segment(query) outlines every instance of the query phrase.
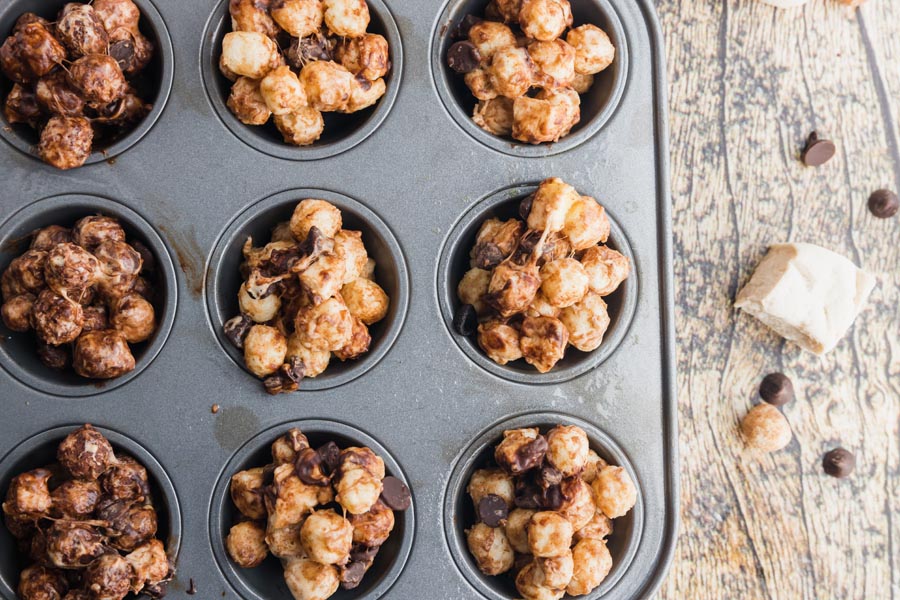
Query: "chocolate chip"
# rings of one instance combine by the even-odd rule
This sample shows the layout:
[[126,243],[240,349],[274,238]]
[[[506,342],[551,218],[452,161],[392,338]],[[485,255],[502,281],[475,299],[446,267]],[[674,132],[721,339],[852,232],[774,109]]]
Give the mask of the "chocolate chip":
[[868,203],[868,207],[873,216],[884,219],[892,217],[896,215],[900,209],[900,201],[897,194],[890,190],[885,189],[881,189],[874,192],[869,198]]
[[497,266],[504,260],[505,256],[503,252],[498,245],[492,242],[484,242],[476,245],[473,254],[473,265],[477,268],[485,270],[490,270]]
[[523,199],[522,200],[519,205],[519,216],[523,219],[521,220],[527,221],[531,211],[533,205],[534,197],[534,192]]
[[354,543],[351,549],[350,556],[350,560],[356,562],[362,562],[367,563],[373,561],[380,549],[380,546],[370,546]]
[[851,452],[841,447],[837,447],[824,455],[822,465],[826,474],[838,478],[845,478],[853,472],[856,462],[855,457]]
[[348,590],[355,589],[361,582],[368,568],[367,564],[362,562],[352,562],[341,568],[341,587]]
[[478,516],[479,520],[488,526],[494,528],[498,527],[505,523],[508,516],[508,507],[504,499],[494,494],[488,494],[479,501],[477,508]]
[[791,381],[787,376],[782,373],[773,373],[765,376],[760,385],[759,392],[760,397],[766,402],[775,406],[782,406],[792,401],[795,396],[793,386]]
[[317,449],[317,453],[320,455],[322,462],[322,468],[326,475],[331,475],[338,467],[340,460],[340,450],[336,443],[332,441],[330,441]]
[[557,510],[562,506],[564,499],[560,486],[551,486],[542,491],[540,504],[542,508],[548,510]]
[[524,473],[541,465],[547,452],[548,446],[546,439],[542,436],[538,436],[537,438],[525,444],[518,448],[515,454],[515,463],[513,467],[516,474]]
[[534,510],[541,508],[541,498],[542,494],[540,488],[534,484],[520,480],[516,482],[515,490],[514,503],[518,508]]
[[300,480],[308,485],[324,487],[330,484],[330,477],[323,472],[322,465],[322,459],[320,454],[315,450],[311,448],[306,448],[299,453],[295,462],[295,469]]
[[453,29],[450,36],[454,39],[464,39],[468,38],[470,29],[475,25],[483,21],[484,20],[472,14],[465,16]]
[[289,47],[285,54],[286,61],[293,67],[301,70],[307,63],[320,60],[325,61],[329,61],[333,59],[331,44],[324,35],[318,33],[304,38],[293,38]]
[[409,489],[402,481],[395,477],[391,476],[386,476],[383,481],[383,488],[381,496],[382,502],[394,511],[405,511],[411,506],[411,494]]
[[108,51],[109,56],[116,60],[120,66],[121,70],[126,71],[134,65],[135,53],[135,46],[133,40],[120,40],[110,44]]
[[543,489],[559,485],[563,479],[563,474],[553,466],[545,465],[540,468],[536,477],[537,484]]
[[247,316],[242,314],[229,320],[224,324],[223,329],[226,337],[237,349],[243,349],[244,344],[244,340],[249,332],[253,325],[253,321]]
[[447,55],[447,63],[449,67],[457,73],[464,74],[471,72],[479,67],[481,60],[481,55],[477,48],[471,42],[465,41],[460,41],[453,44],[449,49]]
[[454,315],[453,326],[455,331],[461,335],[468,337],[474,335],[477,329],[477,314],[474,307],[468,304],[464,304],[459,307]]
[[816,167],[820,166],[832,159],[836,151],[835,145],[832,141],[819,138],[816,132],[812,132],[809,137],[801,155],[802,160],[807,166]]

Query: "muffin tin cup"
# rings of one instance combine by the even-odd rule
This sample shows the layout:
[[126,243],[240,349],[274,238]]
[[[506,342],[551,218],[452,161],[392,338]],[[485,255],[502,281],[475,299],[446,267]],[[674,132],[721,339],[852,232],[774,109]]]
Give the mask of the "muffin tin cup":
[[542,374],[522,359],[502,366],[491,360],[479,346],[475,335],[468,337],[459,334],[453,327],[454,314],[461,304],[456,291],[459,282],[470,267],[469,253],[474,244],[478,230],[484,221],[494,217],[504,219],[518,216],[519,202],[537,189],[537,184],[523,184],[506,188],[492,194],[475,204],[452,228],[440,256],[437,278],[437,293],[439,308],[449,335],[468,358],[490,373],[513,382],[524,384],[559,384],[583,375],[598,367],[614,353],[626,336],[636,311],[638,294],[638,268],[626,235],[612,215],[608,213],[611,229],[607,245],[628,257],[632,267],[630,275],[614,293],[604,298],[609,307],[610,325],[599,348],[591,352],[582,352],[571,346],[567,347],[565,355],[551,371]]
[[[177,571],[177,560],[181,544],[182,530],[182,517],[177,493],[165,470],[149,451],[138,442],[122,433],[99,426],[94,427],[109,440],[117,454],[123,453],[131,456],[146,468],[158,516],[158,538],[166,545],[167,555]],[[5,499],[12,478],[21,473],[56,462],[56,449],[60,442],[81,425],[67,425],[50,429],[29,438],[14,448],[0,460],[0,491]],[[16,541],[4,526],[0,525],[0,596],[12,600],[18,597],[16,593],[20,572],[24,565],[20,561]],[[136,598],[148,598],[142,594]]]
[[35,349],[37,337],[33,330],[23,333],[11,332],[0,322],[0,366],[24,385],[49,395],[70,398],[90,396],[114,390],[137,378],[153,361],[162,349],[172,329],[178,301],[177,281],[174,267],[166,245],[151,225],[137,213],[119,202],[96,196],[77,194],[67,194],[39,200],[16,212],[0,225],[0,269],[5,270],[12,260],[27,250],[31,232],[55,224],[69,227],[82,217],[99,214],[116,218],[126,231],[127,240],[139,240],[152,252],[156,260],[156,272],[149,278],[155,286],[158,296],[154,304],[158,327],[149,340],[138,344],[130,344],[136,363],[135,369],[115,379],[105,380],[86,379],[77,375],[71,368],[63,372],[55,371],[43,365],[38,358]]
[[454,42],[452,35],[455,26],[467,15],[483,16],[487,0],[449,0],[444,6],[433,30],[431,44],[431,68],[434,85],[445,109],[460,128],[480,143],[498,152],[516,157],[533,158],[553,156],[573,149],[595,136],[613,116],[624,93],[628,81],[629,54],[625,30],[616,10],[608,0],[570,0],[574,17],[574,26],[590,23],[601,27],[609,36],[616,49],[615,61],[605,70],[595,76],[594,84],[587,93],[581,95],[581,120],[568,135],[556,142],[535,145],[521,142],[510,137],[500,137],[485,131],[472,121],[472,113],[477,101],[465,85],[463,76],[452,71],[446,64],[447,51]]
[[[151,111],[131,130],[107,146],[92,148],[92,153],[86,161],[85,166],[107,161],[123,153],[139,142],[153,127],[162,115],[170,96],[174,77],[174,50],[165,21],[151,0],[133,0],[141,11],[140,30],[154,44],[155,50],[153,58],[147,68],[138,78],[145,81],[142,87],[152,88],[154,95],[144,94],[141,99],[153,105]],[[10,34],[17,19],[23,12],[33,12],[53,22],[68,0],[7,0],[0,7],[0,43]],[[10,125],[0,110],[0,136],[19,151],[38,160],[37,149],[39,138],[38,132],[23,124]],[[13,83],[0,73],[0,99],[4,100]]]
[[252,236],[255,245],[263,245],[269,241],[271,230],[277,223],[289,220],[297,203],[304,199],[311,198],[326,200],[341,210],[345,229],[362,231],[364,244],[370,257],[376,261],[375,280],[389,296],[390,304],[387,316],[369,328],[372,340],[369,351],[356,360],[341,361],[333,356],[327,369],[317,377],[304,379],[300,382],[300,392],[330,389],[348,383],[369,371],[386,355],[396,340],[404,323],[409,301],[410,287],[406,261],[400,246],[390,229],[374,212],[356,200],[335,192],[317,189],[293,189],[276,194],[252,205],[237,216],[227,227],[216,243],[207,267],[205,292],[208,316],[216,337],[225,352],[235,364],[246,370],[242,352],[231,344],[224,333],[223,326],[226,321],[239,314],[237,298],[242,279],[238,270],[243,258],[241,249],[248,236]]
[[247,126],[236,118],[226,105],[232,84],[219,70],[222,41],[231,28],[229,13],[229,0],[221,0],[214,9],[204,29],[200,60],[201,78],[210,104],[223,125],[240,140],[252,148],[273,157],[297,161],[310,161],[332,157],[354,148],[374,133],[387,117],[393,107],[401,85],[404,64],[402,40],[395,20],[384,0],[367,0],[371,17],[369,32],[383,35],[389,43],[392,67],[385,77],[386,92],[376,105],[353,114],[323,113],[325,128],[320,139],[310,146],[294,146],[285,142],[272,121],[263,126]]
[[[226,553],[225,542],[229,531],[239,513],[233,505],[230,495],[230,479],[236,472],[272,463],[270,445],[280,436],[292,428],[297,427],[307,436],[313,448],[333,440],[342,448],[353,446],[367,446],[384,460],[387,475],[397,477],[409,486],[409,482],[401,467],[385,447],[366,433],[348,424],[327,420],[300,420],[281,424],[265,430],[246,442],[230,459],[221,473],[212,496],[209,513],[209,531],[211,547],[219,569],[237,594],[246,600],[268,600],[291,597],[283,578],[283,569],[277,558],[270,555],[262,565],[254,569],[243,569],[234,564]],[[389,539],[382,547],[359,587],[354,590],[339,589],[331,598],[335,600],[372,600],[384,596],[399,577],[407,562],[413,545],[415,530],[415,490],[413,490],[413,502],[408,510],[395,513],[395,526]]]
[[490,577],[480,572],[467,546],[465,530],[475,524],[476,516],[472,501],[466,490],[472,473],[492,461],[494,447],[502,440],[504,431],[511,429],[539,427],[544,434],[555,425],[577,425],[587,433],[591,448],[610,464],[624,467],[637,488],[637,502],[628,515],[614,520],[614,532],[606,541],[614,564],[605,580],[589,594],[578,597],[587,600],[597,600],[612,590],[628,569],[641,541],[644,519],[644,510],[640,481],[626,454],[612,438],[591,423],[569,415],[553,412],[534,412],[519,415],[496,423],[481,433],[456,459],[443,500],[443,522],[447,545],[459,570],[468,582],[483,596],[491,600],[508,600],[521,597],[516,590],[513,578],[508,574]]

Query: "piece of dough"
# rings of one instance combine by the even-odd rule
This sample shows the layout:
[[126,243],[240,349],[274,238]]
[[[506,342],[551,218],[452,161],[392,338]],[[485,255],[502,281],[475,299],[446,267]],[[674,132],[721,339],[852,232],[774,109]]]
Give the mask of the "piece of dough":
[[857,267],[843,256],[816,245],[799,243],[795,244],[774,244],[759,264],[750,280],[739,293],[734,306],[743,309],[787,339],[820,356],[832,350],[850,327],[868,298],[876,283],[875,278]]

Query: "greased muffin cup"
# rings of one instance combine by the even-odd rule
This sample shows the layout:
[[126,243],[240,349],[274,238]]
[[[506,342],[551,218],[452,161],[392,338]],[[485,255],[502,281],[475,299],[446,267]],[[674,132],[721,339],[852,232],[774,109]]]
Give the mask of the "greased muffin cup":
[[53,224],[69,227],[83,217],[97,214],[116,218],[125,230],[127,239],[140,241],[152,252],[157,264],[155,272],[147,275],[156,292],[154,306],[157,322],[156,330],[147,341],[130,345],[136,362],[135,369],[117,378],[108,380],[94,380],[80,377],[71,369],[61,372],[50,369],[41,363],[35,351],[37,338],[33,331],[22,333],[10,332],[0,323],[4,336],[0,349],[0,366],[21,383],[45,394],[63,397],[86,397],[114,390],[137,378],[153,361],[163,348],[173,327],[178,301],[178,289],[175,268],[166,245],[154,228],[135,211],[116,201],[96,196],[73,194],[46,198],[33,203],[15,213],[0,225],[0,270],[5,269],[14,258],[27,250],[31,232]]

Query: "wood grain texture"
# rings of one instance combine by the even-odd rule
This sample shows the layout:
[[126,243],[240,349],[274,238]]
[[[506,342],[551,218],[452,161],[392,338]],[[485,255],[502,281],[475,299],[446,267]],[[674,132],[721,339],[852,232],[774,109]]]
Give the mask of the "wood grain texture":
[[[675,563],[659,596],[669,599],[900,599],[900,218],[877,220],[866,211],[867,195],[881,187],[900,188],[900,35],[900,1],[870,0],[855,14],[832,0],[813,0],[804,8],[780,12],[755,0],[658,0],[658,8],[666,37],[670,96],[682,477],[682,527]],[[821,360],[784,341],[753,319],[732,309],[733,297],[772,242],[813,242],[838,251],[878,276],[879,283],[865,311],[836,350]],[[792,376],[799,399],[784,409],[795,435],[787,450],[761,457],[745,450],[737,428],[740,419],[755,402],[761,377],[775,370]],[[820,169],[805,168],[799,161],[799,149],[812,129],[837,142],[838,156]],[[836,480],[822,474],[821,455],[840,444],[857,454],[858,468],[850,480]]]

